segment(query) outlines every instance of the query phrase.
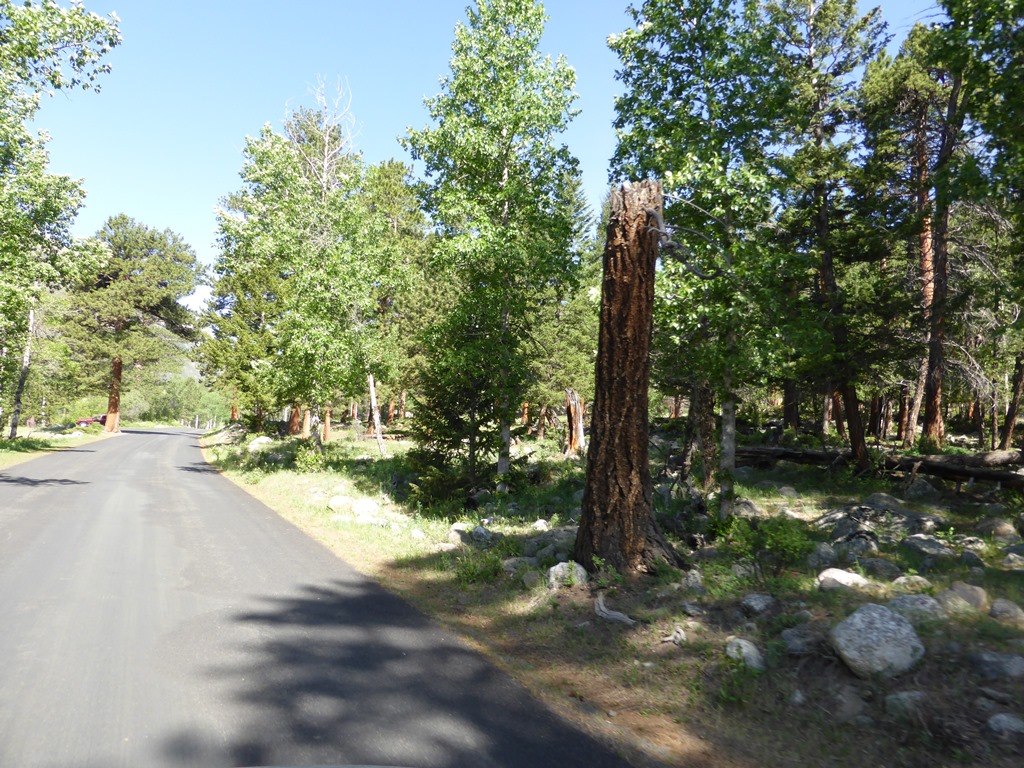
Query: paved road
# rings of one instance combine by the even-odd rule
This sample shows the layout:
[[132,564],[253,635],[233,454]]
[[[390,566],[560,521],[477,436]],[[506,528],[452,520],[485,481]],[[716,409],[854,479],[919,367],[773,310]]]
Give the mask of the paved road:
[[362,764],[449,768],[458,766],[599,767],[623,765],[614,755],[553,717],[499,671],[207,467],[192,432],[168,430],[163,432],[131,432],[0,471],[0,767],[78,768]]

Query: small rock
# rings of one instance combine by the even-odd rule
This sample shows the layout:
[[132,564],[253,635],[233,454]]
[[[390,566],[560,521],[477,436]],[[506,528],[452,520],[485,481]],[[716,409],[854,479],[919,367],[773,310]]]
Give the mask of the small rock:
[[902,546],[920,555],[929,556],[936,558],[952,558],[956,557],[955,551],[948,547],[941,541],[935,537],[927,534],[914,534],[903,539],[900,543]]
[[902,502],[888,493],[877,492],[870,495],[864,502],[865,505],[873,507],[880,510],[889,510],[891,511],[902,509]]
[[681,603],[680,609],[688,616],[693,617],[703,616],[705,612],[700,606],[695,603],[688,601]]
[[569,586],[587,583],[589,577],[584,567],[578,563],[574,562],[562,562],[548,569],[547,576],[547,585],[549,589],[557,589],[562,586]]
[[991,601],[986,591],[980,587],[960,581],[954,581],[950,587],[950,591],[954,592],[962,598],[975,609],[982,612],[987,612],[991,606]]
[[736,563],[731,566],[730,570],[733,575],[740,579],[751,578],[754,574],[754,569],[747,565],[740,563]]
[[864,605],[833,628],[830,633],[831,644],[839,656],[856,675],[863,677],[893,677],[909,670],[920,661],[925,652],[924,647],[910,623],[899,614],[881,605],[869,603]]
[[247,449],[250,454],[254,454],[262,450],[267,446],[273,443],[273,439],[267,436],[260,436],[253,439],[249,444]]
[[703,591],[704,587],[703,577],[700,570],[695,568],[686,572],[680,584],[681,589],[693,591]]
[[958,593],[948,589],[937,594],[935,598],[942,607],[946,615],[950,617],[958,616],[961,617],[967,617],[977,613],[977,609],[963,597]]
[[852,589],[857,590],[868,589],[872,583],[858,574],[840,569],[830,568],[817,575],[818,590],[825,591],[830,591],[838,589]]
[[740,661],[749,668],[761,672],[767,669],[763,656],[757,647],[751,641],[730,636],[727,640],[725,651],[726,655],[733,660]]
[[781,496],[790,499],[797,499],[801,498],[801,494],[792,487],[790,486],[783,486],[778,489],[777,493]]
[[410,533],[411,538],[418,540],[423,540],[427,538],[425,532],[418,528],[414,528]]
[[807,625],[801,625],[796,627],[787,628],[780,633],[780,637],[785,645],[787,654],[793,656],[804,656],[816,653],[821,647],[824,637],[822,633]]
[[834,705],[832,714],[837,722],[842,723],[854,722],[857,718],[863,715],[867,705],[857,688],[851,685],[845,685],[833,694]]
[[546,520],[542,519],[538,519],[532,524],[531,529],[538,531],[545,532],[550,530],[550,525]]
[[976,673],[985,680],[1015,679],[1024,676],[1024,656],[1013,654],[1009,654],[992,651],[981,651],[970,654],[969,662]]
[[921,594],[897,595],[889,601],[886,606],[913,623],[936,621],[945,618],[945,612],[941,604],[933,597]]
[[999,598],[993,601],[989,613],[990,616],[1000,622],[1019,629],[1024,630],[1024,609],[1012,601],[1003,598]]
[[884,704],[886,713],[895,719],[903,721],[920,720],[926,696],[922,691],[904,691],[886,695]]
[[762,614],[774,607],[777,603],[776,599],[770,595],[761,593],[752,593],[743,597],[740,602],[741,607],[748,616],[757,616]]
[[927,481],[919,477],[913,480],[907,487],[904,492],[907,499],[920,500],[925,500],[936,499],[941,495],[939,491]]
[[900,577],[903,573],[896,564],[883,558],[866,557],[862,557],[857,560],[859,566],[867,573],[871,576],[892,581]]
[[478,543],[485,544],[490,543],[494,538],[494,534],[482,525],[478,525],[472,529],[470,535],[473,540]]
[[913,575],[902,576],[896,579],[892,584],[893,588],[905,592],[917,593],[926,591],[932,587],[931,581],[921,576]]
[[738,499],[735,503],[733,513],[735,517],[749,519],[763,518],[768,516],[766,511],[761,508],[755,503],[748,499]]
[[527,571],[522,577],[522,582],[528,589],[532,589],[542,582],[542,577],[539,571]]
[[518,571],[536,566],[537,562],[535,558],[519,557],[510,557],[502,561],[502,567],[507,575],[514,576]]
[[981,521],[976,525],[975,529],[981,536],[990,536],[997,545],[1013,545],[1021,543],[1021,537],[1017,531],[1012,521],[1002,518],[988,518]]
[[813,551],[808,555],[806,560],[808,567],[814,570],[829,568],[837,564],[838,560],[837,554],[831,545],[823,542],[819,542],[815,546]]
[[802,706],[806,701],[806,696],[798,689],[794,690],[789,699],[790,705],[795,706]]
[[960,555],[959,560],[961,564],[969,568],[984,568],[985,563],[978,553],[970,549],[966,549]]
[[853,564],[865,556],[871,555],[879,552],[878,543],[874,535],[868,532],[861,532],[851,536],[846,540],[835,545],[835,550],[838,556],[844,563]]
[[1014,715],[1007,713],[999,713],[991,717],[987,720],[986,725],[989,731],[998,736],[1003,738],[1014,737],[1024,735],[1024,720]]
[[1005,556],[1001,562],[1002,567],[1011,570],[1020,570],[1024,569],[1024,556],[1013,553],[1010,553],[1005,555]]

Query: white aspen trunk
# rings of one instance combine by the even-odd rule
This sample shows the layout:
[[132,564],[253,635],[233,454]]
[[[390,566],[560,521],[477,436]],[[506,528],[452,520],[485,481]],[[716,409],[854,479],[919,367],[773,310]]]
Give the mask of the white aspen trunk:
[[374,378],[372,374],[368,374],[368,381],[372,419],[376,439],[381,457],[387,456],[382,434],[380,414],[376,394]]

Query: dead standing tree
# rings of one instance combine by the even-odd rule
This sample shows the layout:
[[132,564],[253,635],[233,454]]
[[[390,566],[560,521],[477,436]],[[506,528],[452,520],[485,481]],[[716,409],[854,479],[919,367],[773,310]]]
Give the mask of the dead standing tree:
[[660,561],[682,566],[682,560],[659,531],[652,512],[652,484],[648,463],[648,396],[655,274],[659,235],[650,211],[662,212],[662,190],[659,182],[647,181],[625,185],[612,192],[604,258],[599,340],[587,473],[583,496],[581,518],[573,557],[590,571],[595,570],[595,557],[622,573],[644,572]]

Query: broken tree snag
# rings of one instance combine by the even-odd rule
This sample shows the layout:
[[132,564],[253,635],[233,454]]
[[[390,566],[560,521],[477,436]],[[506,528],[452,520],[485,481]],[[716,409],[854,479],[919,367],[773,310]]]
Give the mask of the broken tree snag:
[[565,455],[573,457],[579,456],[586,448],[583,418],[584,413],[582,400],[577,392],[569,387],[565,392],[565,396],[567,424],[567,441]]
[[658,244],[655,216],[661,214],[662,194],[659,182],[646,181],[631,185],[627,183],[612,191],[603,270],[598,352],[587,472],[583,495],[580,524],[573,557],[590,571],[595,570],[595,557],[622,573],[646,572],[659,561],[681,566],[681,559],[659,532],[652,513],[652,486],[648,464],[648,393],[655,272]]

